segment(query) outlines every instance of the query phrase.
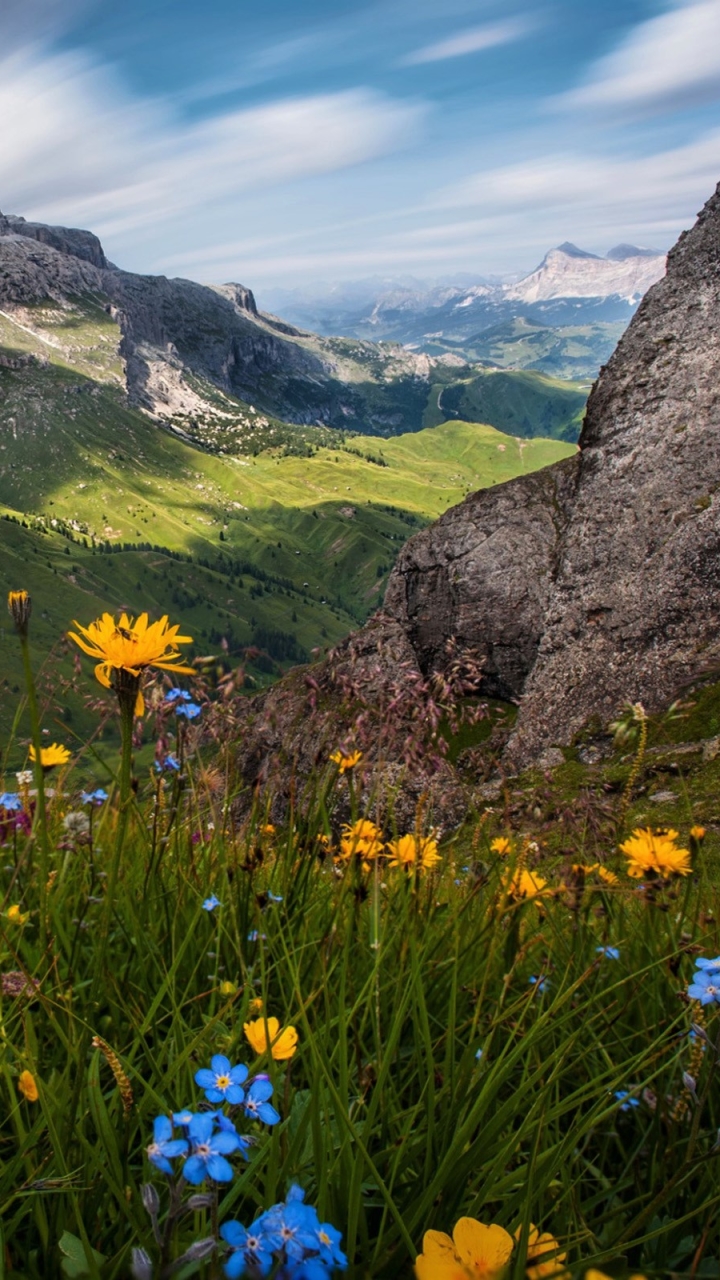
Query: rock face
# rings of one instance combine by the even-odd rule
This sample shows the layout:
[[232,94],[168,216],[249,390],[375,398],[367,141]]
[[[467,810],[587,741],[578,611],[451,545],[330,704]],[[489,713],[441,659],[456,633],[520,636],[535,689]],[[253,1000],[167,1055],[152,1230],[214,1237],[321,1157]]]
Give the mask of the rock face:
[[534,758],[546,743],[565,743],[592,716],[608,719],[623,700],[640,700],[651,710],[670,701],[680,684],[720,661],[720,185],[691,231],[684,234],[669,256],[666,276],[649,292],[590,396],[582,437],[577,486],[559,550],[557,572],[550,596],[537,660],[528,681],[509,756],[518,766]]
[[77,258],[103,270],[109,266],[99,239],[89,231],[48,226],[31,222],[27,222],[24,218],[0,213],[0,236],[15,235],[31,239],[49,246],[62,254]]
[[404,628],[423,674],[442,668],[448,639],[452,636],[463,649],[475,649],[484,662],[484,690],[488,695],[507,699],[519,696],[536,659],[557,562],[558,548],[564,532],[574,491],[578,459],[573,459],[473,495],[410,540],[402,550],[388,583],[383,610]]

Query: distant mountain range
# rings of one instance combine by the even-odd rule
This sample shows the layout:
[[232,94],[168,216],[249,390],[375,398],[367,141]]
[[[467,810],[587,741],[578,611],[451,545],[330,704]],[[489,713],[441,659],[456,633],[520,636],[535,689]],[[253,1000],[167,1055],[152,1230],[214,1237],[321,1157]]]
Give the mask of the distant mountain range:
[[592,378],[608,357],[646,290],[665,273],[665,254],[627,244],[617,245],[602,258],[567,242],[549,251],[535,271],[513,282],[479,279],[429,285],[421,281],[369,280],[317,290],[277,290],[266,293],[264,303],[294,323],[324,334],[400,343],[407,348],[434,356],[450,352],[470,361],[505,368],[535,369],[555,376]]

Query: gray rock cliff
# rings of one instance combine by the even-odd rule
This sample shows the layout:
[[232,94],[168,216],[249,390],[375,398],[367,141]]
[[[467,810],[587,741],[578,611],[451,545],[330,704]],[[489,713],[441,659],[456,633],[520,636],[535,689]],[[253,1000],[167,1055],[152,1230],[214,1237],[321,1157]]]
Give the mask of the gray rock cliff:
[[666,276],[651,289],[591,393],[582,435],[577,486],[559,550],[557,572],[550,594],[538,656],[525,688],[517,729],[507,753],[517,766],[529,762],[548,743],[566,744],[591,716],[607,720],[624,700],[640,700],[651,710],[669,702],[682,682],[720,663],[720,185],[690,232],[685,232],[669,255]]

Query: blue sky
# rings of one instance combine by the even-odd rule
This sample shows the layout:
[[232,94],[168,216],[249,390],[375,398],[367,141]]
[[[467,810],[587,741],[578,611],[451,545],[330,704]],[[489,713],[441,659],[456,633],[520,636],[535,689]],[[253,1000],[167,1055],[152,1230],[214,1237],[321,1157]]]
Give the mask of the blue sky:
[[0,208],[32,218],[90,227],[100,234],[111,258],[124,268],[211,280],[237,279],[257,289],[381,275],[434,278],[524,272],[564,238],[601,253],[622,239],[665,249],[692,220],[720,177],[720,0],[462,0],[122,0],[1,0],[0,28]]

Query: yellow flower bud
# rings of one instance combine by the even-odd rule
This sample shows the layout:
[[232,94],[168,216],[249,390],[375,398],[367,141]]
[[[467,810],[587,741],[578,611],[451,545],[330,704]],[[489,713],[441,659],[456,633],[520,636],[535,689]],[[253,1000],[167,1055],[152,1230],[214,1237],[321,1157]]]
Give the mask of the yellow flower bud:
[[28,1102],[37,1102],[39,1095],[37,1085],[34,1077],[30,1071],[26,1069],[20,1075],[18,1081],[18,1089]]
[[31,599],[27,591],[12,591],[8,593],[8,609],[12,617],[16,630],[21,637],[27,637],[29,621],[31,613]]

